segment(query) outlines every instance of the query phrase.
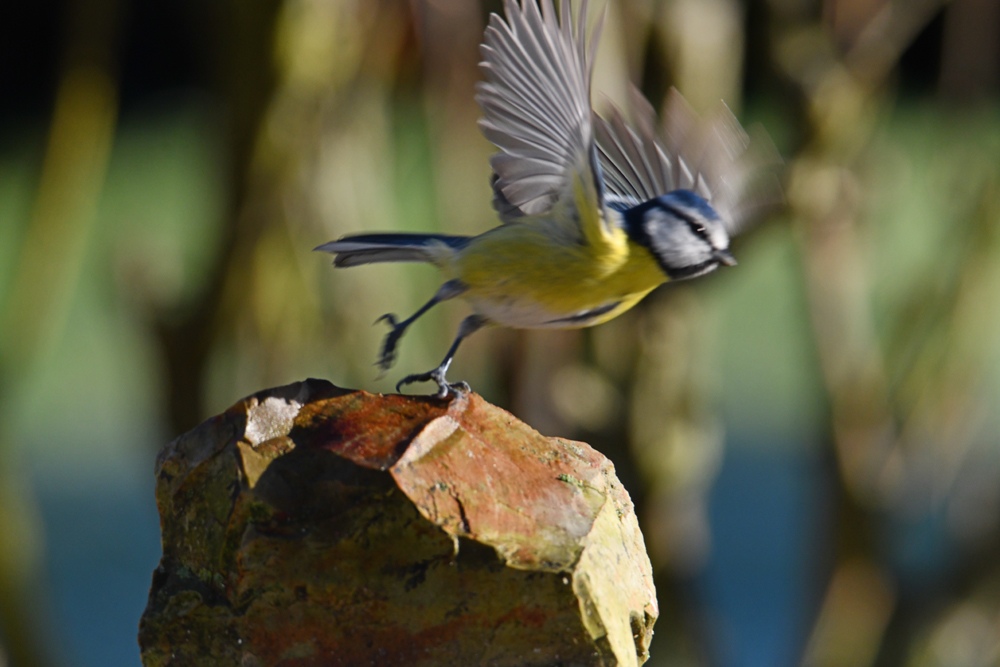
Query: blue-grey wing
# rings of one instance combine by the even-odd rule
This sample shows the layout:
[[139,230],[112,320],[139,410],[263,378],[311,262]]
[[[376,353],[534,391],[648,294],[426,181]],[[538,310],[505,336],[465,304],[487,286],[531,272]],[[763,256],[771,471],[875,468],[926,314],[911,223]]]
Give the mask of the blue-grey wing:
[[780,199],[780,188],[769,169],[779,162],[771,143],[763,133],[752,142],[738,121],[724,104],[706,121],[701,119],[674,88],[669,92],[663,115],[662,134],[658,133],[656,115],[652,107],[639,91],[632,87],[630,97],[634,124],[627,123],[619,109],[613,108],[607,119],[595,115],[594,128],[608,205],[621,210],[678,189],[691,190],[709,202],[724,221],[730,234],[737,232],[761,207]]
[[576,176],[592,183],[599,206],[602,189],[594,144],[590,92],[592,65],[601,25],[594,28],[589,42],[586,37],[586,0],[581,5],[575,24],[567,1],[561,1],[558,16],[551,0],[524,0],[520,6],[513,0],[504,0],[506,21],[495,14],[491,15],[481,48],[482,58],[480,65],[487,79],[478,86],[477,100],[484,114],[478,124],[485,136],[500,149],[490,160],[493,171],[494,206],[505,221],[547,213],[559,201],[572,202],[572,183]]

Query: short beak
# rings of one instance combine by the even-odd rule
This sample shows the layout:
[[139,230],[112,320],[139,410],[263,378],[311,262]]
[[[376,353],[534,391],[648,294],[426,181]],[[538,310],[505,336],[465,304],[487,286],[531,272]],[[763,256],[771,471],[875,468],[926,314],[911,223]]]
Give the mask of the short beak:
[[737,262],[733,255],[727,250],[715,250],[713,253],[713,257],[719,262],[728,266],[733,266],[737,265]]

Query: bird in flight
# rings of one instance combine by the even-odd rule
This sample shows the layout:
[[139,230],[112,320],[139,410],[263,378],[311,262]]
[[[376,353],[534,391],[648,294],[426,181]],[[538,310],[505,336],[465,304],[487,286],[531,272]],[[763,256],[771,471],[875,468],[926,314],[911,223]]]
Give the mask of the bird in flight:
[[631,92],[632,124],[616,108],[604,119],[591,108],[591,77],[602,21],[586,37],[586,0],[574,20],[568,1],[562,1],[558,14],[551,0],[504,0],[506,20],[492,13],[481,47],[483,80],[476,98],[484,114],[478,125],[499,151],[491,157],[493,205],[502,224],[478,236],[410,233],[354,233],[315,248],[333,254],[336,268],[383,262],[424,262],[436,265],[446,279],[434,296],[410,317],[382,316],[391,328],[382,346],[378,364],[384,372],[395,362],[398,343],[409,326],[437,303],[461,296],[471,307],[442,363],[430,372],[405,376],[396,386],[433,380],[441,398],[466,384],[450,385],[445,375],[462,340],[483,327],[576,328],[597,325],[625,312],[663,282],[693,278],[736,263],[729,249],[730,239],[764,199],[747,195],[763,161],[752,157],[748,135],[724,105],[707,123],[698,118],[675,89],[667,97],[663,135],[657,134],[654,110],[636,89]]

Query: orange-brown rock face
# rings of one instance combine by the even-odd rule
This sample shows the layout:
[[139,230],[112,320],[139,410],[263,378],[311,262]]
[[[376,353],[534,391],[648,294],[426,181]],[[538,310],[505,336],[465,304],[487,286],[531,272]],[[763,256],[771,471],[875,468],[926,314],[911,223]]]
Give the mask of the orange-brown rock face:
[[544,437],[473,393],[449,400],[347,391],[323,381],[311,380],[253,395],[165,447],[157,461],[157,493],[164,552],[140,626],[142,657],[145,667],[200,665],[280,666],[333,665],[638,665],[645,661],[657,610],[650,566],[630,500],[606,458],[585,444]]

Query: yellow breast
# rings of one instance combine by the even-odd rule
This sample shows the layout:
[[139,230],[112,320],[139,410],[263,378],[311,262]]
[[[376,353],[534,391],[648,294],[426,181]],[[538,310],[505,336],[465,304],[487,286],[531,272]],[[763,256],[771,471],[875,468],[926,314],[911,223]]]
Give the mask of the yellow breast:
[[[506,224],[476,238],[443,268],[450,278],[461,279],[469,288],[464,296],[478,312],[501,324],[517,327],[587,326],[611,319],[632,306],[667,278],[650,253],[644,248],[630,241],[621,242],[622,255],[612,264],[604,257],[596,257],[590,244],[554,239],[541,224]],[[567,320],[580,312],[608,308],[595,317],[577,322]]]

